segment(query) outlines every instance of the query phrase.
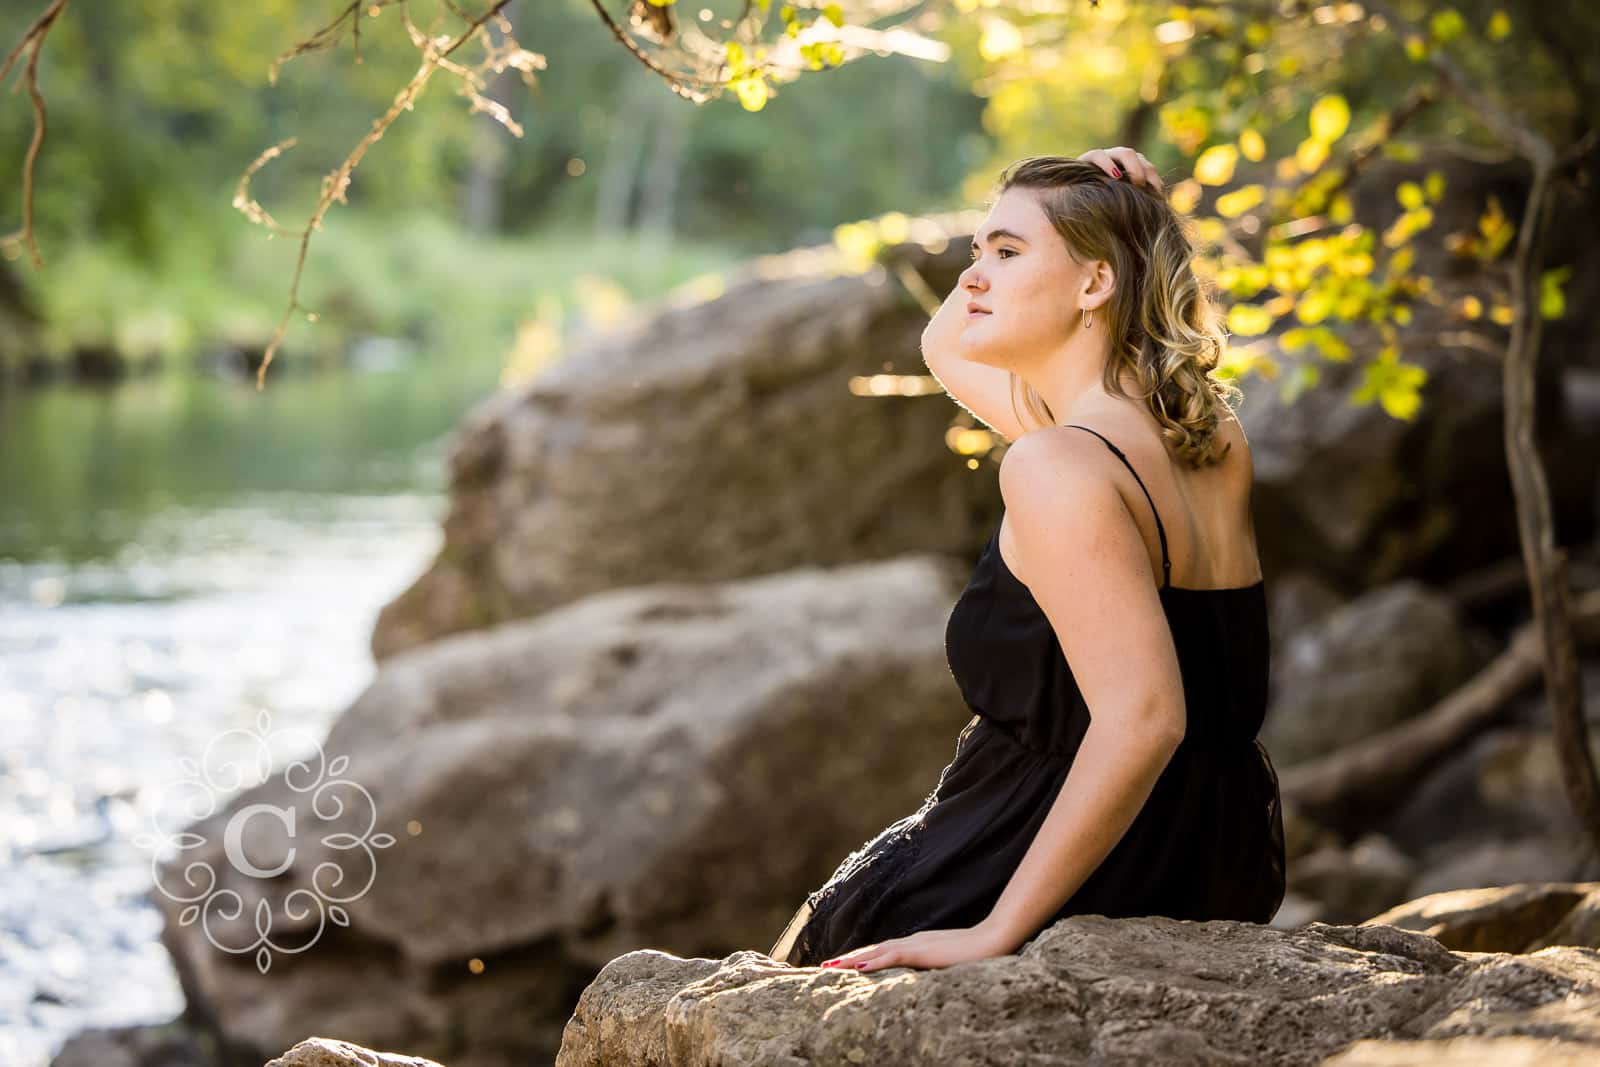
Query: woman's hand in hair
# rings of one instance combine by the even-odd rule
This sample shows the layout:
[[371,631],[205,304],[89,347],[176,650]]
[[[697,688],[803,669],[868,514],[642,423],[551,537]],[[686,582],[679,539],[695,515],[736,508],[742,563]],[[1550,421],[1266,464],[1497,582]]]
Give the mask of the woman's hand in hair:
[[1159,194],[1164,194],[1164,186],[1156,169],[1143,154],[1124,146],[1090,150],[1077,157],[1081,161],[1093,163],[1114,177],[1126,176],[1135,183],[1149,185]]

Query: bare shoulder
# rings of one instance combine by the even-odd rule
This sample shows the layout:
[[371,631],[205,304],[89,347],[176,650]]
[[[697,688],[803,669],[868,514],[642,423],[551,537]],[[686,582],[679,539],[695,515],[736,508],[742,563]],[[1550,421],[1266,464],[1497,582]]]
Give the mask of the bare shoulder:
[[1023,503],[1028,496],[1058,490],[1083,479],[1094,470],[1091,446],[1104,452],[1104,446],[1092,437],[1064,426],[1038,428],[1024,434],[1008,446],[1000,462],[999,479],[1002,496],[1008,508]]
[[1240,421],[1235,413],[1224,410],[1219,417],[1216,432],[1217,438],[1230,447],[1228,453],[1223,462],[1224,466],[1234,471],[1247,483],[1253,479],[1253,458],[1248,441]]

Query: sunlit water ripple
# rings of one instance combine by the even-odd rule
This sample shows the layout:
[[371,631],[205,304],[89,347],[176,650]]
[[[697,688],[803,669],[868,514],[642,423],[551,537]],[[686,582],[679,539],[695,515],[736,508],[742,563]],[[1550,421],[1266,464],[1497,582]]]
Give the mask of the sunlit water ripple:
[[[0,1064],[43,1067],[70,1035],[84,1028],[170,1019],[184,1008],[175,972],[158,940],[161,921],[150,894],[152,852],[135,844],[163,787],[180,776],[179,760],[201,757],[209,741],[229,728],[249,729],[264,708],[277,728],[323,737],[334,716],[364,688],[374,673],[367,645],[377,611],[421,572],[439,545],[440,494],[349,495],[260,492],[211,508],[172,507],[131,522],[124,548],[110,561],[77,563],[0,561]],[[108,511],[95,520],[114,525],[122,520]]]

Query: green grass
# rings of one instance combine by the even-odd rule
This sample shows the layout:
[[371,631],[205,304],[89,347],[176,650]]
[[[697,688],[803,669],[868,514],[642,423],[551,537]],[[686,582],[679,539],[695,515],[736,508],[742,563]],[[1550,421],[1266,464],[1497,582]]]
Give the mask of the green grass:
[[[313,324],[301,311],[291,321],[279,358],[328,359],[361,335],[405,337],[426,348],[511,358],[515,348],[541,347],[580,321],[604,321],[609,312],[657,297],[689,278],[724,269],[743,257],[735,248],[674,242],[656,244],[634,237],[598,238],[589,233],[546,229],[532,236],[476,237],[437,217],[376,218],[336,209],[311,241],[299,301],[318,316]],[[108,347],[134,363],[158,356],[167,367],[183,367],[196,357],[228,345],[263,347],[287,306],[299,240],[272,236],[235,214],[197,215],[167,224],[160,263],[140,263],[111,246],[81,243],[47,251],[44,271],[17,264],[25,286],[45,318],[42,356],[60,360],[79,347]]]

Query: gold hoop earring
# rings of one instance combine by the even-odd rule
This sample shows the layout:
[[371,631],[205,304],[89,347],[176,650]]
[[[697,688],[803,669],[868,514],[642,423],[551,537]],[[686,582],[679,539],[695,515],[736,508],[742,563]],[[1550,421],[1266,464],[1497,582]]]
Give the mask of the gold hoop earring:
[[1082,309],[1082,321],[1083,327],[1087,329],[1091,326],[1091,311],[1088,308]]

